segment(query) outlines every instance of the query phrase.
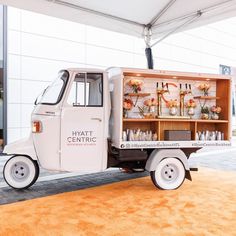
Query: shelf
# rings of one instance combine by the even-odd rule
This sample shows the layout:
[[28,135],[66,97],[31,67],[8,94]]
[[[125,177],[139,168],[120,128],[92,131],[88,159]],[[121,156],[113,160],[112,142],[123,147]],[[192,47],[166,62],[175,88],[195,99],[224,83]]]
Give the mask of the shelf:
[[124,96],[138,97],[143,97],[150,96],[150,93],[127,93],[123,95],[126,95]]
[[154,118],[151,118],[153,119],[145,118],[123,118],[123,122],[154,122],[159,120]]
[[220,99],[220,97],[212,96],[194,96],[194,99],[198,99],[209,100],[215,100]]
[[177,115],[173,117],[174,116],[169,115],[167,116],[158,116],[158,119],[162,119],[161,120],[166,119],[170,119],[173,120],[171,119],[180,120],[190,120],[191,119],[190,116],[177,116]]
[[227,120],[205,120],[201,119],[199,120],[195,120],[196,122],[201,123],[229,123],[229,121]]
[[196,122],[196,120],[190,119],[184,119],[180,118],[182,119],[175,118],[175,119],[166,118],[162,118],[157,120],[160,120],[158,121],[172,122]]
[[173,119],[175,118],[171,119],[153,119],[137,118],[138,119],[132,118],[125,118],[124,117],[123,122],[154,122],[161,121],[178,122],[190,122],[207,123],[227,123],[230,121],[226,120],[208,120],[192,119]]

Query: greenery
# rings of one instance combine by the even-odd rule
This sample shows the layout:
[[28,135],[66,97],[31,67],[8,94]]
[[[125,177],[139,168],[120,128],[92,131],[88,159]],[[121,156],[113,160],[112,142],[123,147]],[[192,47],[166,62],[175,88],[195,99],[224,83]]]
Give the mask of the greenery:
[[210,111],[208,106],[204,106],[202,107],[201,108],[201,113],[208,114],[209,114]]

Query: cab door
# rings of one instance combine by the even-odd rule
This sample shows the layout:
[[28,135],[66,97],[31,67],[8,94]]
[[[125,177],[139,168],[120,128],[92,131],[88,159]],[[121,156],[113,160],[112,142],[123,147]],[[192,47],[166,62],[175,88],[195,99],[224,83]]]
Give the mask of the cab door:
[[76,73],[67,93],[67,98],[61,112],[61,169],[68,171],[102,171],[103,155],[105,145],[104,130],[104,113],[103,90],[103,73]]

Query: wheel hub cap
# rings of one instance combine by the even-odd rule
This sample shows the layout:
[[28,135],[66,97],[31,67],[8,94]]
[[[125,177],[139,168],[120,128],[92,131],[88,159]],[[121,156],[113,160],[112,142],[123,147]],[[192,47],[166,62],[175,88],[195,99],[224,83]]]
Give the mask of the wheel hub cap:
[[177,177],[178,175],[178,171],[177,167],[173,164],[168,164],[164,166],[161,172],[162,178],[166,181],[170,182],[174,181]]
[[11,171],[12,178],[16,181],[21,182],[19,181],[23,181],[28,178],[29,174],[29,169],[28,165],[23,162],[17,162],[12,166]]

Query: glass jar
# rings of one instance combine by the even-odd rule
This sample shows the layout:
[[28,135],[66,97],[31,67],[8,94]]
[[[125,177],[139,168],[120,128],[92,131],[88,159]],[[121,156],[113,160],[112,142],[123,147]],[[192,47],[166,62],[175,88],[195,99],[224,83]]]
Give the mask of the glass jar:
[[210,119],[209,118],[209,114],[207,113],[201,113],[201,119],[206,120]]
[[193,117],[195,113],[195,109],[192,107],[188,108],[188,112],[187,110],[188,115],[192,118]]
[[216,120],[220,119],[219,118],[219,114],[216,113],[212,113],[211,118],[211,119]]
[[173,107],[169,108],[169,114],[173,116],[177,115],[177,107]]

